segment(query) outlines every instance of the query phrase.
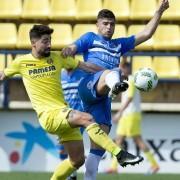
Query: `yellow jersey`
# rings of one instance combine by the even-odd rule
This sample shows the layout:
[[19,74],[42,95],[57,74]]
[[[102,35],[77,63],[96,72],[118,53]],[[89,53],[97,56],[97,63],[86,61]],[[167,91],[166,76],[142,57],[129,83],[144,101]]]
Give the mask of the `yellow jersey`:
[[51,51],[50,57],[45,57],[40,59],[33,57],[32,54],[29,54],[16,58],[9,67],[4,70],[5,76],[10,77],[16,74],[21,74],[26,90],[31,101],[33,107],[38,115],[44,111],[57,109],[66,107],[67,103],[65,102],[62,88],[60,80],[61,71],[63,68],[68,69],[75,69],[78,65],[78,61],[71,57],[63,58],[60,52],[56,51]]
[[139,113],[141,112],[141,108],[140,106],[141,102],[141,98],[139,90],[135,87],[134,83],[134,79],[133,76],[129,76],[128,79],[129,79],[128,81],[129,87],[126,91],[121,94],[121,101],[123,105],[127,100],[128,98],[132,98],[132,100],[123,112],[123,115],[125,115],[133,113]]

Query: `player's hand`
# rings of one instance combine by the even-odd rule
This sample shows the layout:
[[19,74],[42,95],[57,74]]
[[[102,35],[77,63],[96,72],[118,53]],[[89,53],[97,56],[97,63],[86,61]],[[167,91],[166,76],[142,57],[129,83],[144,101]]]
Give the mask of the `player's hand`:
[[67,47],[63,48],[61,53],[63,57],[72,56],[74,56],[76,52],[76,48],[77,49],[75,45],[71,44],[73,45],[71,45]]
[[72,53],[72,49],[69,47],[64,48],[62,49],[62,53],[63,57],[72,56],[73,54]]
[[121,111],[119,111],[113,116],[112,120],[114,123],[118,123],[122,115]]
[[162,0],[159,6],[158,11],[158,12],[162,13],[169,8],[169,1],[167,0]]

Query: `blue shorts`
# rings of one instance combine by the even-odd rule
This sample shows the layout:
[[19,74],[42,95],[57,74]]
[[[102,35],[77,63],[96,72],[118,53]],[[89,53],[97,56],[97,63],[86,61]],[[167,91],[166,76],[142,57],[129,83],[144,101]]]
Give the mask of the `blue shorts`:
[[101,96],[97,94],[96,87],[98,81],[103,71],[98,72],[93,74],[87,74],[81,81],[78,88],[79,94],[83,103],[83,107],[85,112],[89,113],[94,117],[96,122],[99,124],[104,124],[110,126],[111,126],[111,100],[107,95],[105,96]]

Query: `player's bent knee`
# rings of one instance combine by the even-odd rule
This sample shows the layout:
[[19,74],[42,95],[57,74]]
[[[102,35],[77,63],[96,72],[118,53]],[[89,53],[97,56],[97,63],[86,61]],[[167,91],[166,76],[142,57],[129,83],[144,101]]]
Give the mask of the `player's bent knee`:
[[88,113],[83,112],[78,114],[80,115],[77,117],[81,122],[85,124],[89,122],[94,122],[94,119],[92,115]]
[[87,113],[86,114],[86,120],[90,122],[94,122],[94,119],[92,115]]
[[86,127],[90,124],[94,122],[95,122],[93,116],[91,114],[87,113],[86,112],[83,118],[82,116],[84,125]]
[[85,127],[86,127],[92,123],[95,122],[93,116],[88,113],[78,111],[74,110],[69,114],[69,116],[68,120],[71,125],[79,125]]

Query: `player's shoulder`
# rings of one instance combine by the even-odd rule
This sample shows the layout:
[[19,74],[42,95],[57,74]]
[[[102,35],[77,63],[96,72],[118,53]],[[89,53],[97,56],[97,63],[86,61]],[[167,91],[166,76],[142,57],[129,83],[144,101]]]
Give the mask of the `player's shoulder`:
[[58,63],[60,59],[63,59],[63,57],[61,53],[61,51],[51,51],[50,56],[54,61],[58,61]]
[[85,38],[89,37],[87,38],[93,38],[97,36],[97,34],[93,32],[87,32],[82,36],[80,37],[87,37]]
[[61,55],[61,51],[51,51],[50,55],[52,56],[56,56],[60,57]]
[[92,35],[96,36],[97,34],[94,32],[90,32],[92,31],[88,32],[85,34]]
[[120,41],[124,41],[128,40],[135,37],[133,36],[135,35],[130,35],[132,36],[120,37],[114,38],[111,40],[118,41],[116,40]]
[[14,62],[19,63],[26,61],[28,61],[34,59],[34,58],[30,52],[29,54],[25,54],[19,55],[14,59]]
[[51,51],[50,58],[51,56],[52,60],[58,64],[62,64],[60,65],[65,64],[69,63],[68,62],[68,61],[72,61],[71,62],[75,60],[74,58],[70,56],[66,57],[63,56],[61,52],[62,51]]
[[122,42],[126,41],[126,37],[118,37],[120,38],[115,38],[111,39],[112,42],[120,44],[118,43],[124,43]]
[[27,54],[19,55],[14,59],[22,60],[27,59],[32,59],[32,57],[31,53]]

